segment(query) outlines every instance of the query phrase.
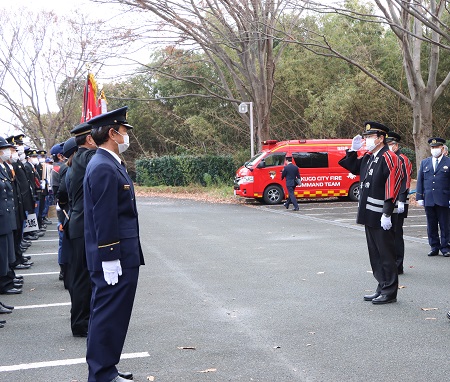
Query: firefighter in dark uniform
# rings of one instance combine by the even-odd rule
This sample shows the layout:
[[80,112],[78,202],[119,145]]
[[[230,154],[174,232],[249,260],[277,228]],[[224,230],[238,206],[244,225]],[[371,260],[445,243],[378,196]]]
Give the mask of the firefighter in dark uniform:
[[[450,192],[450,158],[443,154],[443,147],[445,140],[438,137],[428,139],[432,156],[422,160],[417,176],[416,197],[417,202],[420,206],[424,206],[427,219],[427,230],[429,243],[431,250],[427,256],[437,256],[440,250],[445,257],[450,257],[449,238],[449,214]],[[439,227],[441,236],[439,238]]]
[[6,161],[10,159],[11,154],[10,147],[14,147],[2,137],[0,137],[0,211],[3,211],[0,215],[0,294],[18,294],[23,293],[21,289],[14,286],[14,274],[10,268],[10,264],[14,263],[15,259],[14,241],[13,232],[17,228],[16,221],[15,207],[13,187],[11,179],[5,167]]
[[71,254],[70,265],[68,269],[70,283],[69,290],[71,297],[71,329],[74,337],[86,337],[88,332],[88,327],[90,312],[91,284],[86,261],[84,230],[83,180],[85,175],[87,165],[95,153],[96,146],[91,136],[91,126],[87,123],[82,123],[70,131],[75,136],[75,140],[78,146],[78,150],[73,157],[68,181],[70,185],[68,189],[69,201],[71,208],[70,218],[68,224],[68,235],[70,239],[71,247]]
[[286,178],[286,187],[288,191],[288,197],[284,205],[287,210],[291,202],[294,206],[294,211],[298,211],[299,209],[298,203],[296,198],[294,192],[296,185],[296,179],[301,179],[299,169],[292,161],[292,157],[286,157],[287,165],[283,168],[281,178],[282,180]]
[[366,122],[363,134],[367,151],[363,156],[358,158],[357,152],[362,146],[363,140],[360,134],[353,138],[351,150],[347,150],[346,156],[339,161],[340,165],[354,174],[360,175],[361,184],[357,220],[357,224],[364,224],[370,261],[373,273],[378,285],[374,294],[364,296],[364,301],[370,301],[374,304],[384,304],[396,301],[398,285],[398,276],[395,251],[395,235],[392,227],[395,227],[397,215],[393,213],[395,205],[400,189],[402,177],[400,160],[397,155],[390,151],[385,141],[386,136],[389,130],[386,126],[376,122]]
[[129,324],[138,280],[139,268],[144,262],[139,236],[138,216],[133,184],[119,156],[129,145],[128,130],[133,127],[127,124],[126,116],[127,106],[93,118],[89,121],[93,126],[92,135],[99,148],[88,165],[84,182],[85,218],[85,233],[87,260],[93,286],[91,316],[87,345],[86,359],[89,367],[89,375],[88,382],[117,382],[126,381],[123,374],[118,372],[116,366],[119,362]]
[[404,274],[404,269],[403,265],[405,249],[403,235],[403,229],[404,219],[407,218],[409,202],[409,193],[413,168],[411,162],[407,156],[401,153],[399,146],[401,139],[400,135],[394,132],[389,132],[386,141],[388,144],[390,150],[396,153],[401,162],[403,176],[397,204],[396,206],[398,215],[396,226],[394,227],[395,237],[396,265],[397,263],[398,274]]

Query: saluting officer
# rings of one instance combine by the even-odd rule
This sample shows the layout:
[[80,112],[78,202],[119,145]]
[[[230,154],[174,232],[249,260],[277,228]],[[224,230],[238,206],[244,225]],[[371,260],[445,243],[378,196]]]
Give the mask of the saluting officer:
[[[450,158],[443,155],[443,147],[445,140],[438,137],[428,139],[432,156],[424,159],[421,163],[417,178],[416,195],[417,202],[420,206],[424,206],[427,218],[427,230],[429,243],[431,250],[427,256],[437,256],[440,250],[445,257],[450,257],[449,238],[449,217],[450,189]],[[441,236],[439,236],[439,227]]]
[[396,153],[401,162],[403,176],[400,190],[398,198],[397,208],[398,216],[397,222],[394,228],[395,236],[395,240],[396,262],[399,275],[404,273],[404,268],[403,266],[405,249],[403,235],[403,229],[404,219],[407,218],[409,202],[409,193],[412,171],[413,170],[411,162],[407,156],[401,153],[399,146],[401,139],[400,135],[394,132],[389,132],[386,141],[388,144],[390,150]]
[[392,227],[395,223],[398,214],[393,214],[396,200],[400,190],[402,174],[400,161],[397,155],[390,151],[386,143],[385,139],[389,129],[380,123],[376,122],[366,122],[363,134],[365,138],[365,145],[368,152],[358,159],[357,152],[363,145],[362,136],[358,135],[353,138],[351,149],[347,151],[346,156],[339,161],[340,165],[354,174],[359,174],[361,183],[357,220],[358,224],[364,224],[369,254],[373,275],[377,281],[378,285],[374,294],[364,296],[364,301],[370,301],[374,304],[384,304],[396,301],[398,285],[398,277],[394,242],[395,238]]
[[128,328],[137,286],[140,265],[144,262],[139,236],[138,215],[133,184],[119,156],[129,145],[128,130],[132,128],[126,120],[127,106],[93,118],[89,122],[92,126],[92,136],[99,148],[88,165],[84,182],[85,222],[85,233],[87,260],[93,287],[91,314],[88,338],[86,359],[89,367],[89,382],[119,382],[126,381],[124,374],[118,372],[116,366],[119,362]]

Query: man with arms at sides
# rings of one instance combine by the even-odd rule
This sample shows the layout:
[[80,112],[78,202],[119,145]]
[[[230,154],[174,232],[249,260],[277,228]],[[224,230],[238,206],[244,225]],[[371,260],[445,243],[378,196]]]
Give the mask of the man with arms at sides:
[[393,228],[396,222],[397,214],[393,214],[396,200],[400,189],[402,176],[400,160],[397,155],[390,151],[386,143],[385,139],[389,129],[385,126],[377,122],[366,122],[363,134],[368,152],[358,159],[357,152],[363,145],[361,134],[353,138],[351,149],[347,151],[346,156],[339,161],[340,165],[354,174],[360,175],[361,184],[357,218],[357,223],[365,225],[365,230],[369,256],[373,274],[378,283],[375,293],[363,296],[365,301],[370,301],[374,304],[385,304],[397,301],[398,277],[395,249],[395,236]]
[[403,176],[399,194],[397,208],[398,216],[396,226],[394,227],[395,237],[396,265],[397,263],[398,274],[404,274],[404,269],[403,265],[404,261],[404,255],[405,249],[403,235],[403,228],[404,220],[407,216],[408,212],[409,196],[409,192],[413,168],[411,162],[407,156],[401,153],[399,146],[401,139],[400,135],[394,132],[389,132],[386,141],[388,143],[389,149],[395,153],[400,160],[402,169]]
[[286,187],[288,191],[288,197],[284,205],[287,210],[291,202],[294,206],[294,211],[298,211],[299,209],[298,203],[296,198],[294,192],[296,185],[296,179],[301,179],[299,169],[296,165],[292,163],[292,157],[286,157],[287,165],[283,169],[281,178],[282,180],[286,178]]
[[[438,255],[440,250],[445,257],[450,257],[449,238],[449,214],[450,192],[450,158],[443,155],[443,147],[445,140],[438,137],[428,139],[432,156],[422,160],[417,176],[416,197],[417,202],[420,206],[424,206],[427,219],[427,230],[429,243],[431,250],[427,256],[434,256]],[[439,227],[441,236],[439,238]]]
[[88,165],[84,182],[85,234],[87,262],[92,282],[92,297],[86,359],[89,367],[89,375],[88,382],[117,382],[126,381],[123,374],[118,372],[116,366],[119,362],[130,320],[138,280],[139,268],[144,262],[139,236],[138,216],[133,184],[119,156],[129,145],[128,130],[132,128],[126,121],[127,106],[91,119],[92,136],[99,148]]

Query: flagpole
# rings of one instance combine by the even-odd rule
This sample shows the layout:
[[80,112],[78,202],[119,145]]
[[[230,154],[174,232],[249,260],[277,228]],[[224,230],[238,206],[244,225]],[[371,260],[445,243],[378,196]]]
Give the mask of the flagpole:
[[87,77],[86,81],[84,95],[84,121],[82,122],[86,122],[87,118],[88,99],[89,85],[89,67],[88,70]]

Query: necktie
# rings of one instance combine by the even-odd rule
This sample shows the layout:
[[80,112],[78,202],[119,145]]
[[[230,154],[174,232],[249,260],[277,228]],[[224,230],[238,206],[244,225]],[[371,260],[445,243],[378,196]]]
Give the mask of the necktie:
[[434,171],[436,171],[438,164],[438,158],[435,159]]

